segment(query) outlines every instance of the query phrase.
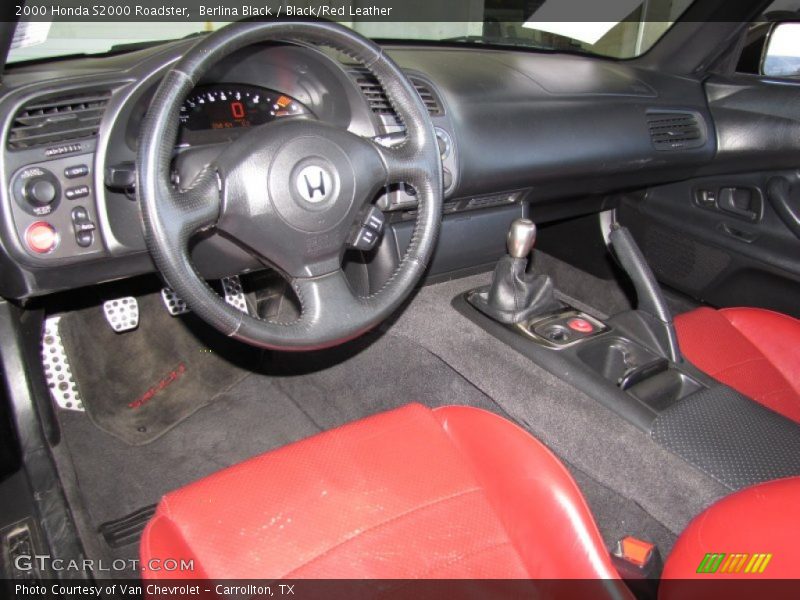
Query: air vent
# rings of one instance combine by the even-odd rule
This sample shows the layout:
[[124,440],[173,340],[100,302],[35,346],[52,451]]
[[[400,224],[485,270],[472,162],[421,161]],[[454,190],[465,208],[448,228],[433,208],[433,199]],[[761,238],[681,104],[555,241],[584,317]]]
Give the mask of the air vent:
[[438,116],[443,114],[441,104],[436,96],[428,85],[416,79],[411,78],[411,81],[429,112],[433,116]]
[[704,145],[706,141],[705,129],[698,114],[686,112],[652,112],[647,114],[647,122],[652,143],[656,150],[679,150],[699,147]]
[[43,146],[79,139],[96,137],[102,116],[111,95],[109,90],[39,98],[23,107],[16,115],[9,130],[8,149],[17,150]]
[[[374,75],[364,69],[354,69],[350,72],[366,99],[371,109],[375,114],[397,116],[388,99],[383,88]],[[441,103],[430,87],[426,83],[414,78],[409,78],[423,101],[431,116],[439,116],[444,113]]]

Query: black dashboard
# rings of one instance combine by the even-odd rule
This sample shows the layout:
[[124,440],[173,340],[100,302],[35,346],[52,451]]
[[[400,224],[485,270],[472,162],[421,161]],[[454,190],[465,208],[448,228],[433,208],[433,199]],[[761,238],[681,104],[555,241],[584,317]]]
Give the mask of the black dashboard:
[[[481,245],[472,232],[484,230],[498,210],[510,207],[552,207],[555,217],[586,208],[575,201],[692,176],[715,157],[716,135],[701,83],[692,79],[668,76],[601,59],[472,48],[396,46],[387,50],[408,74],[428,108],[437,131],[445,177],[447,219],[442,244]],[[159,79],[194,41],[178,41],[118,56],[69,60],[9,69],[0,88],[2,201],[0,231],[2,271],[0,294],[8,298],[25,298],[153,271],[142,235],[140,214],[133,185],[133,165],[139,128]],[[177,178],[192,176],[180,172],[181,149],[214,148],[248,129],[286,118],[315,118],[362,135],[392,140],[403,132],[377,82],[366,71],[339,56],[303,47],[261,44],[240,51],[212,69],[189,96],[176,118],[182,123],[176,152]],[[204,276],[216,277],[260,267],[248,254],[225,239],[211,235],[197,242],[193,257]],[[398,253],[402,244],[404,225],[414,209],[413,189],[387,188],[376,201],[396,225],[397,234],[386,241]],[[469,223],[466,236],[457,223]]]

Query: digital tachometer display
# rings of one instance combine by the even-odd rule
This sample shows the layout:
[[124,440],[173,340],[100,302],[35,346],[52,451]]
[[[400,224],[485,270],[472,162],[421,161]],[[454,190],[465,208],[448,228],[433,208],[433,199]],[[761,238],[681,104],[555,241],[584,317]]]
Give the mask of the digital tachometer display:
[[254,127],[284,117],[310,114],[309,110],[295,99],[275,91],[259,87],[234,84],[236,85],[215,85],[196,88],[184,102],[180,112],[180,121],[185,128],[192,131],[219,130]]

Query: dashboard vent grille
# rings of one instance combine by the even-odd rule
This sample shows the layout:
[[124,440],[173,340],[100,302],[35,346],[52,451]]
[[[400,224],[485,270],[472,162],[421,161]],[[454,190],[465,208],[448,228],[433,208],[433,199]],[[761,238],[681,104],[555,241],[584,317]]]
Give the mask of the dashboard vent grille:
[[8,145],[10,149],[17,150],[43,146],[78,139],[96,137],[102,117],[111,95],[109,89],[92,92],[39,98],[26,105],[15,115],[9,132]]
[[[362,69],[354,69],[350,72],[361,90],[371,109],[375,114],[397,116],[389,101],[383,88],[379,82],[369,71]],[[423,101],[430,115],[437,116],[444,114],[441,102],[432,90],[426,83],[414,78],[409,78]]]
[[439,100],[427,84],[412,78],[411,81],[429,112],[433,116],[438,116],[443,114],[442,106]]
[[700,120],[699,116],[693,113],[683,112],[652,112],[647,114],[647,122],[652,143],[656,150],[677,150],[700,147],[704,145],[706,141],[705,129]]

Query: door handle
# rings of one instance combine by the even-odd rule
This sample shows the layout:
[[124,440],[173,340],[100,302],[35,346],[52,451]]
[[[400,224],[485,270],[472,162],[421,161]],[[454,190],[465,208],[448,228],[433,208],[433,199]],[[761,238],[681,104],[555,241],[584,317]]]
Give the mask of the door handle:
[[767,190],[767,195],[768,199],[777,213],[791,231],[800,239],[800,200],[796,201],[794,206],[792,203],[792,187],[790,181],[784,177],[773,177],[768,181]]
[[757,189],[746,187],[724,187],[719,191],[718,206],[721,210],[741,217],[754,222],[759,221],[763,210],[761,194]]

